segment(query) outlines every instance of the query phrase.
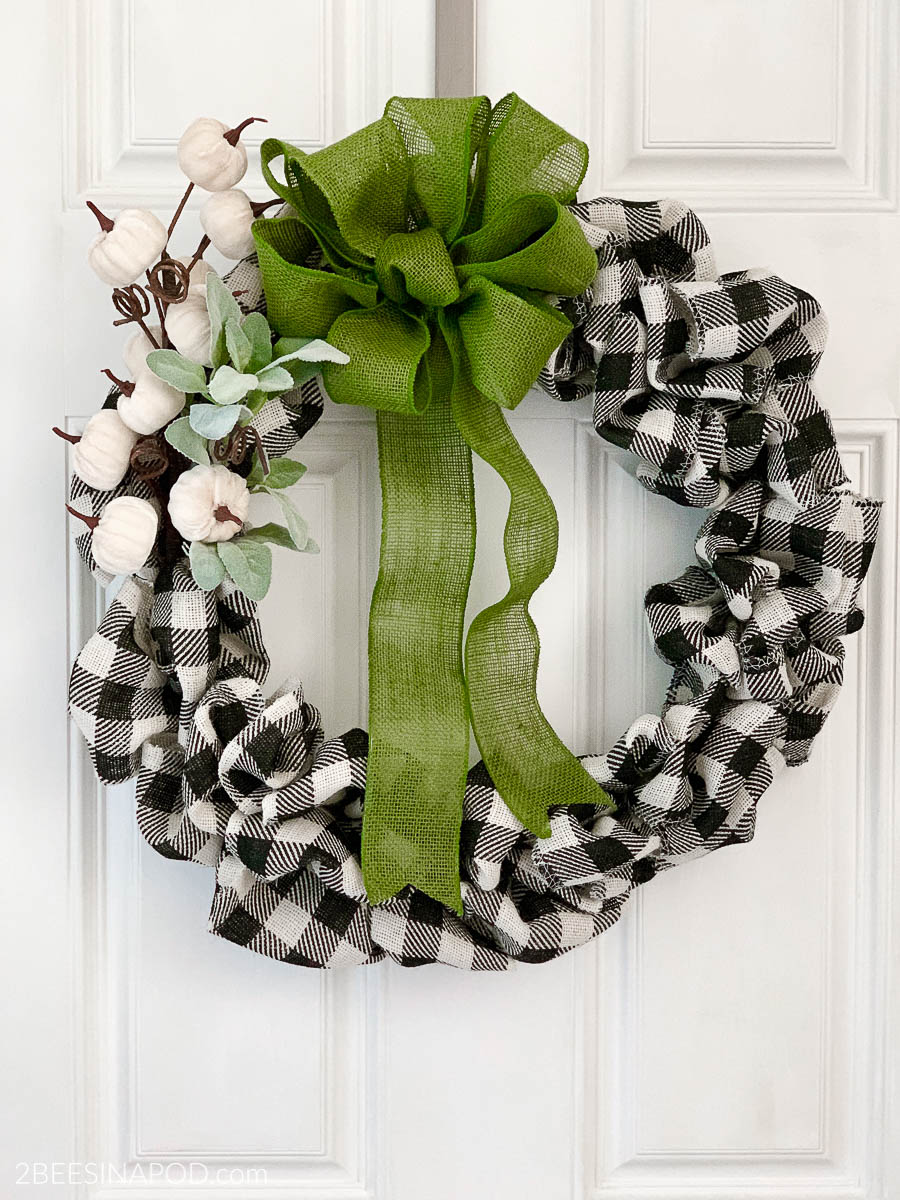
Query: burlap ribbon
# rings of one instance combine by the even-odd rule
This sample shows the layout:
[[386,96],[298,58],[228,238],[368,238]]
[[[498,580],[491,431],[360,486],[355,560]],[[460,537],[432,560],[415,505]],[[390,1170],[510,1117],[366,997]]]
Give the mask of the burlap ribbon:
[[[381,119],[311,156],[275,138],[263,142],[262,159],[267,182],[297,213],[254,225],[270,323],[284,336],[325,337],[351,358],[347,366],[325,364],[324,381],[332,400],[376,409],[383,503],[380,569],[370,611],[369,650],[370,743],[361,858],[368,897],[375,904],[410,884],[460,912],[459,839],[469,751],[469,721],[496,787],[510,808],[535,835],[548,836],[550,805],[611,803],[553,731],[536,700],[539,636],[528,611],[529,599],[554,568],[559,527],[552,500],[507,425],[501,409],[515,409],[572,325],[543,295],[579,295],[595,277],[596,257],[565,205],[573,200],[587,165],[587,147],[512,94],[491,109],[488,99],[391,99]],[[475,616],[462,653],[464,616],[476,542],[472,450],[498,471],[511,492],[504,544],[510,587],[505,597]],[[269,164],[283,157],[285,182],[275,179]]]

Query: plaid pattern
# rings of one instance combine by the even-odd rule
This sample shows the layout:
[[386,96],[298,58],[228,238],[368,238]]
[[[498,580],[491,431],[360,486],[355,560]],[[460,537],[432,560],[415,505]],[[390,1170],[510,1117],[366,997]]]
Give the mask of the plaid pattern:
[[[294,683],[267,700],[261,689],[268,666],[252,606],[236,592],[203,598],[182,566],[154,584],[129,579],[73,671],[70,704],[104,779],[137,773],[138,822],[147,840],[162,854],[214,866],[217,875],[209,929],[223,938],[288,963],[326,968],[392,959],[407,967],[437,962],[472,970],[504,970],[512,960],[543,962],[587,941],[616,922],[631,891],[661,871],[753,836],[757,801],[783,766],[803,763],[841,688],[844,637],[862,626],[858,597],[874,548],[880,505],[847,492],[830,423],[809,387],[824,344],[825,324],[815,300],[766,272],[748,271],[717,278],[706,232],[696,216],[677,202],[638,204],[603,199],[572,207],[598,257],[598,275],[586,295],[562,303],[576,328],[541,374],[543,387],[561,401],[594,393],[597,432],[635,455],[642,484],[679,502],[711,509],[696,538],[696,563],[675,580],[651,588],[644,600],[651,637],[674,672],[661,715],[641,715],[606,753],[584,757],[584,766],[616,800],[616,811],[584,806],[552,810],[550,838],[537,839],[512,816],[480,763],[468,773],[462,833],[463,918],[411,888],[373,909],[365,897],[359,862],[368,737],[358,729],[324,742],[318,714]],[[248,305],[260,303],[254,262],[237,267]]]
[[215,593],[204,593],[195,584],[184,559],[172,571],[158,574],[154,585],[132,576],[123,583],[97,630],[77,655],[69,681],[69,711],[87,741],[97,776],[105,783],[123,782],[139,771],[147,754],[191,733],[196,709],[215,681],[244,678],[264,680],[269,666],[254,605],[227,579]]

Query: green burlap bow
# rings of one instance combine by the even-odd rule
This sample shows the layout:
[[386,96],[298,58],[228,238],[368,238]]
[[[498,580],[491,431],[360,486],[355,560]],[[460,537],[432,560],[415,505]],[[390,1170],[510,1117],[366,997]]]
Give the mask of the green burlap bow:
[[[572,325],[543,295],[579,295],[593,280],[597,259],[565,204],[573,201],[587,165],[587,147],[512,94],[491,110],[488,99],[391,99],[381,120],[310,156],[275,138],[262,143],[265,179],[298,215],[256,222],[254,229],[270,322],[282,335],[325,338],[350,356],[348,365],[325,364],[323,381],[332,400],[376,409],[383,505],[380,569],[370,609],[369,648],[370,739],[362,844],[363,881],[372,904],[410,884],[460,912],[459,842],[469,751],[469,721],[494,784],[512,811],[537,836],[548,836],[550,805],[611,802],[554,733],[539,706],[535,690],[540,641],[527,604],[555,563],[559,528],[553,503],[502,416],[522,399]],[[462,656],[464,617],[475,548],[473,450],[499,473],[511,492],[504,541],[510,591],[472,620]],[[269,163],[283,156],[285,184],[274,178]]]

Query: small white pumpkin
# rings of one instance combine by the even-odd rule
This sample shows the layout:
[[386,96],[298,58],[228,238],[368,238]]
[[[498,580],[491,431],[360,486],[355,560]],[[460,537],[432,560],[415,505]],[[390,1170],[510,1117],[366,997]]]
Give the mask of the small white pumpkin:
[[211,366],[211,329],[208,311],[205,284],[190,288],[187,298],[180,303],[170,305],[166,313],[166,326],[169,339],[180,354],[191,361],[207,366]]
[[124,496],[112,500],[105,507],[92,535],[91,551],[98,566],[114,575],[130,575],[141,569],[149,557],[156,539],[159,522],[157,510],[149,501],[133,496]]
[[112,490],[121,482],[129,467],[131,453],[138,435],[124,423],[115,409],[101,409],[90,418],[79,441],[73,447],[73,467],[76,474],[89,486],[102,491]]
[[133,385],[123,390],[117,401],[118,413],[124,423],[138,434],[147,435],[154,433],[165,426],[181,412],[186,400],[185,395],[155,375],[145,364],[137,373]]
[[229,540],[240,532],[249,512],[250,494],[244,479],[224,466],[219,464],[208,466],[198,465],[182,474],[171,488],[168,505],[169,516],[176,530],[189,541],[221,542]]
[[238,188],[211,194],[200,210],[201,225],[212,244],[224,257],[235,260],[241,259],[252,253],[255,247],[251,229],[255,217],[251,201],[245,192]]
[[[122,353],[123,360],[131,377],[135,378],[141,369],[145,368],[147,355],[156,348],[141,329],[137,328],[124,345]],[[161,331],[159,326],[148,326],[157,343],[161,343]]]
[[209,191],[223,191],[233,187],[243,178],[247,168],[247,151],[238,139],[243,128],[256,118],[251,118],[231,130],[221,122],[212,118],[198,118],[187,127],[178,144],[177,156],[179,167],[191,182]]
[[167,241],[167,230],[160,220],[149,210],[129,208],[124,210],[113,220],[107,217],[92,202],[87,203],[101,224],[101,232],[91,245],[88,255],[89,264],[103,282],[114,288],[127,286],[135,281],[140,275],[157,261]]

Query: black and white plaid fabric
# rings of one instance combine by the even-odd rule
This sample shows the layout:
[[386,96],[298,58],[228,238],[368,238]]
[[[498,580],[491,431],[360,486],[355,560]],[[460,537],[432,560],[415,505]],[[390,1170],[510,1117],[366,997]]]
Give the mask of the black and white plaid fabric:
[[[504,970],[512,960],[541,963],[581,944],[615,923],[629,894],[660,871],[753,836],[757,801],[781,768],[803,763],[841,688],[844,637],[862,626],[858,595],[874,549],[880,505],[847,492],[830,422],[809,386],[824,346],[825,322],[814,299],[766,272],[748,271],[717,278],[706,232],[695,215],[675,202],[639,204],[602,199],[573,207],[598,255],[598,277],[585,295],[563,305],[576,327],[540,377],[545,390],[562,401],[594,393],[597,432],[636,457],[638,478],[649,490],[710,511],[696,538],[696,563],[675,580],[651,588],[644,603],[655,648],[674,670],[661,715],[640,716],[607,752],[582,759],[587,770],[614,796],[618,808],[561,807],[551,813],[551,837],[537,840],[511,815],[480,763],[468,773],[462,836],[463,918],[411,888],[374,908],[366,900],[359,863],[368,738],[358,729],[324,742],[319,715],[294,683],[268,698],[262,691],[268,665],[253,606],[232,588],[204,597],[185,568],[125,583],[74,667],[69,702],[103,780],[137,775],[138,825],[161,854],[213,866],[217,876],[209,928],[217,935],[284,962],[320,967],[366,964],[387,957],[407,966],[439,962],[472,970]],[[251,259],[235,270],[248,307],[261,303],[255,264]],[[310,390],[308,416],[322,403]]]

